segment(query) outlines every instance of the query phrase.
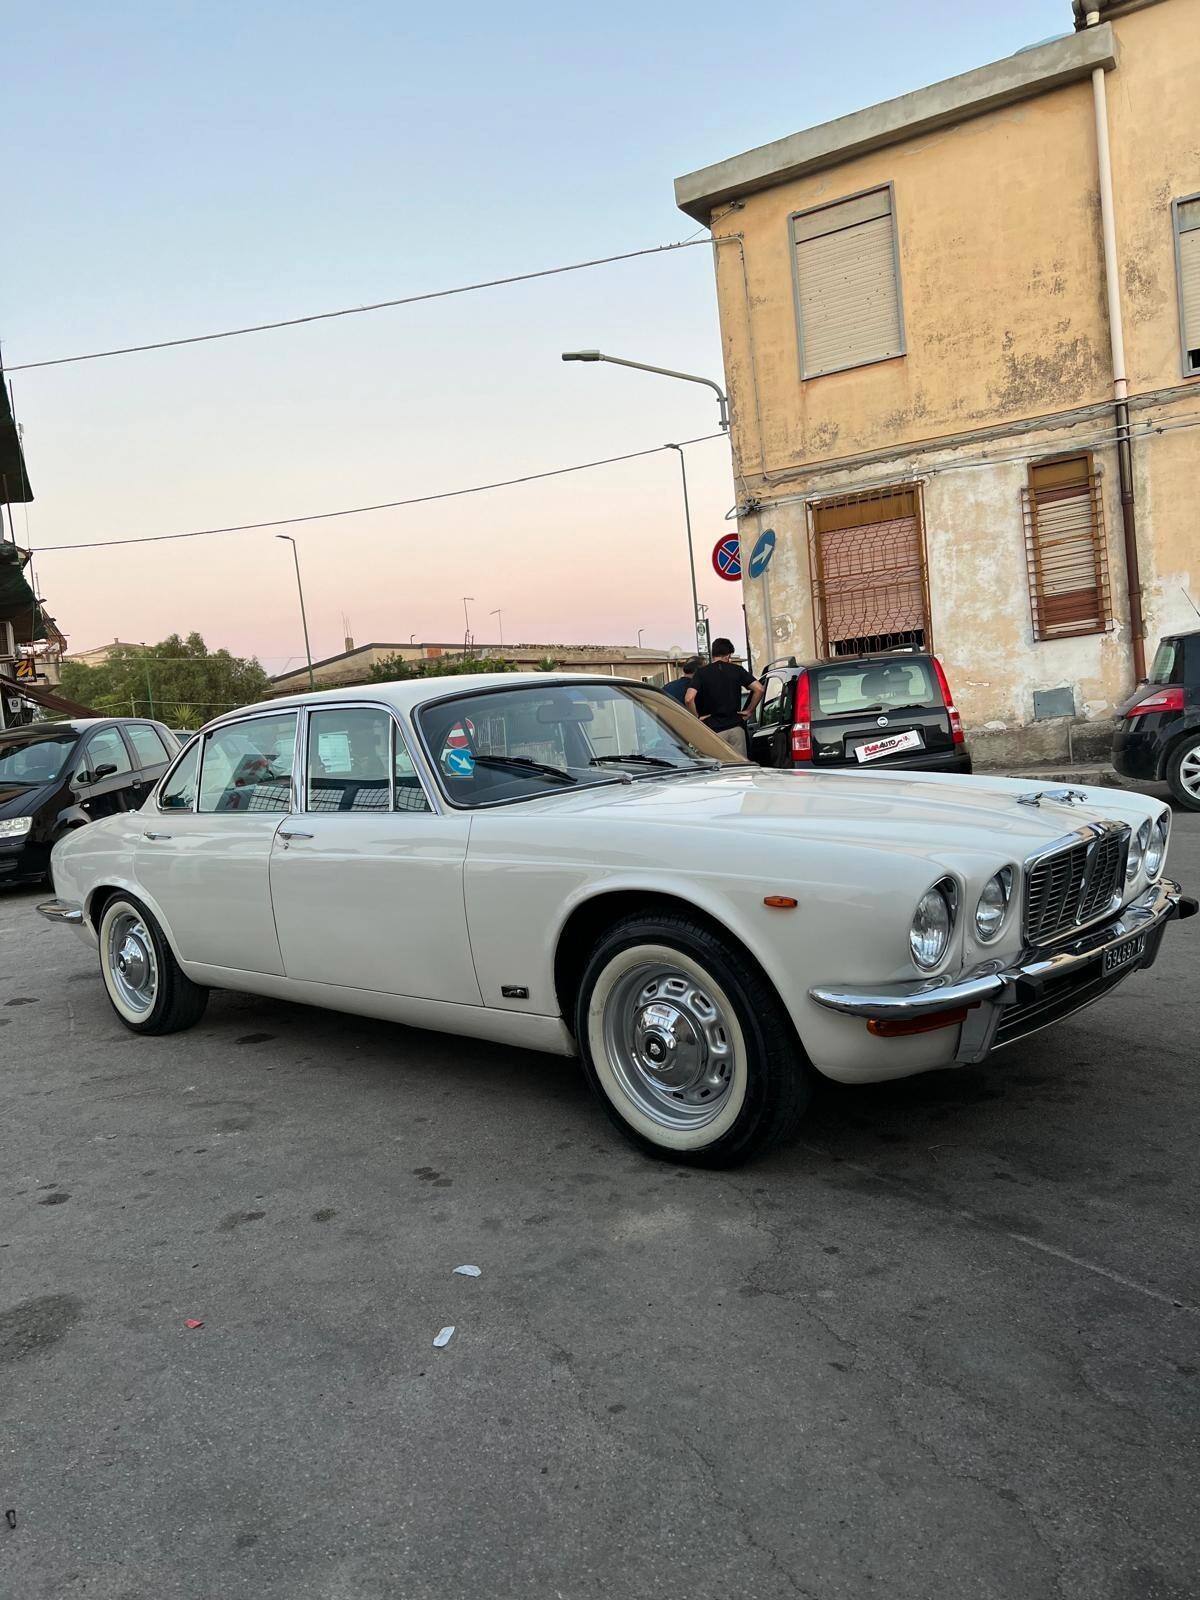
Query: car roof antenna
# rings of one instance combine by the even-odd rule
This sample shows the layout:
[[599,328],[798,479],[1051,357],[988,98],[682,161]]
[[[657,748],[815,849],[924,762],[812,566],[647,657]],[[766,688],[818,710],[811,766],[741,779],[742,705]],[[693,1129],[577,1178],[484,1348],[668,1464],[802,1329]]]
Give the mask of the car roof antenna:
[[1181,591],[1192,607],[1196,612],[1198,617],[1200,617],[1200,607],[1198,607],[1188,591],[1181,586]]

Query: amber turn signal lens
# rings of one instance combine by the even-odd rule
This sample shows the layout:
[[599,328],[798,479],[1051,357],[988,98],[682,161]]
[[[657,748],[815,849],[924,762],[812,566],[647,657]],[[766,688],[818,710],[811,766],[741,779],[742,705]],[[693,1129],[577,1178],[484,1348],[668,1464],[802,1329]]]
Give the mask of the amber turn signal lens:
[[895,1037],[919,1034],[961,1024],[966,1019],[969,1008],[964,1006],[954,1009],[906,1019],[886,1020],[872,1018],[867,1021],[868,1032],[880,1037]]
[[764,898],[763,904],[769,908],[780,909],[795,909],[799,902],[794,898],[786,896],[772,895]]

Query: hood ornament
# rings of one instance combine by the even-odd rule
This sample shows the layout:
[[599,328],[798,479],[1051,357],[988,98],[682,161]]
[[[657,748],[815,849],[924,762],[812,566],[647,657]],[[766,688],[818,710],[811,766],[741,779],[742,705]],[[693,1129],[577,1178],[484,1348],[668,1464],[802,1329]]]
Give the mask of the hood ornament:
[[1036,791],[1018,796],[1017,803],[1038,807],[1043,799],[1065,804],[1086,803],[1088,796],[1084,791],[1067,788]]

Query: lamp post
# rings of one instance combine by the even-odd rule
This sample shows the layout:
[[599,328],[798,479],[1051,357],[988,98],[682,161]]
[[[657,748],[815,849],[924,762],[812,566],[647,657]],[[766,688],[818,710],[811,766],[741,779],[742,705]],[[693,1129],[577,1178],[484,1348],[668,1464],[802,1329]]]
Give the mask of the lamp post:
[[729,431],[729,407],[727,395],[715,381],[699,376],[606,354],[598,350],[581,350],[562,353],[562,361],[605,362],[707,386],[715,392],[718,402],[721,431]]
[[[715,381],[699,376],[608,355],[598,350],[582,350],[562,353],[562,361],[606,362],[706,386],[714,391],[718,400],[721,430],[729,430],[729,407],[727,395]],[[692,597],[693,628],[698,651],[706,655],[707,626],[702,617],[699,605],[688,492],[683,447],[677,444],[669,444],[665,448],[677,450],[680,462]]]
[[637,645],[640,651],[642,647],[642,640],[645,629],[640,627],[637,631]]
[[463,596],[465,626],[464,641],[464,656],[470,648],[470,628],[468,602],[474,600],[475,597]]
[[276,535],[277,539],[283,540],[292,544],[300,608],[305,645],[309,684],[310,691],[315,688],[315,684],[303,592],[296,541],[292,536]]
[[503,638],[502,617],[502,608],[496,608],[488,614],[497,616],[498,622],[498,632],[500,649],[503,649],[504,642]]

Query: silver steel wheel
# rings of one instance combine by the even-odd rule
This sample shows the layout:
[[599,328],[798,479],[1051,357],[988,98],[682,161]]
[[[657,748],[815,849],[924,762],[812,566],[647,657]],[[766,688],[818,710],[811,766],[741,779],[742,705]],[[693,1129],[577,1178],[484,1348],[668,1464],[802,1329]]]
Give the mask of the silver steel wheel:
[[107,935],[107,964],[112,983],[120,999],[130,1012],[141,1015],[151,1011],[158,991],[159,973],[152,939],[143,918],[131,910],[124,910],[111,920]]
[[656,962],[633,967],[621,975],[605,998],[602,1023],[607,1064],[619,1085],[638,1110],[658,1127],[684,1133],[699,1130],[720,1117],[727,1105],[735,1077],[735,1022],[724,1013],[725,998],[716,999],[696,977],[681,968]]
[[1180,785],[1193,800],[1200,801],[1200,744],[1194,746],[1184,754],[1178,770],[1178,777]]

